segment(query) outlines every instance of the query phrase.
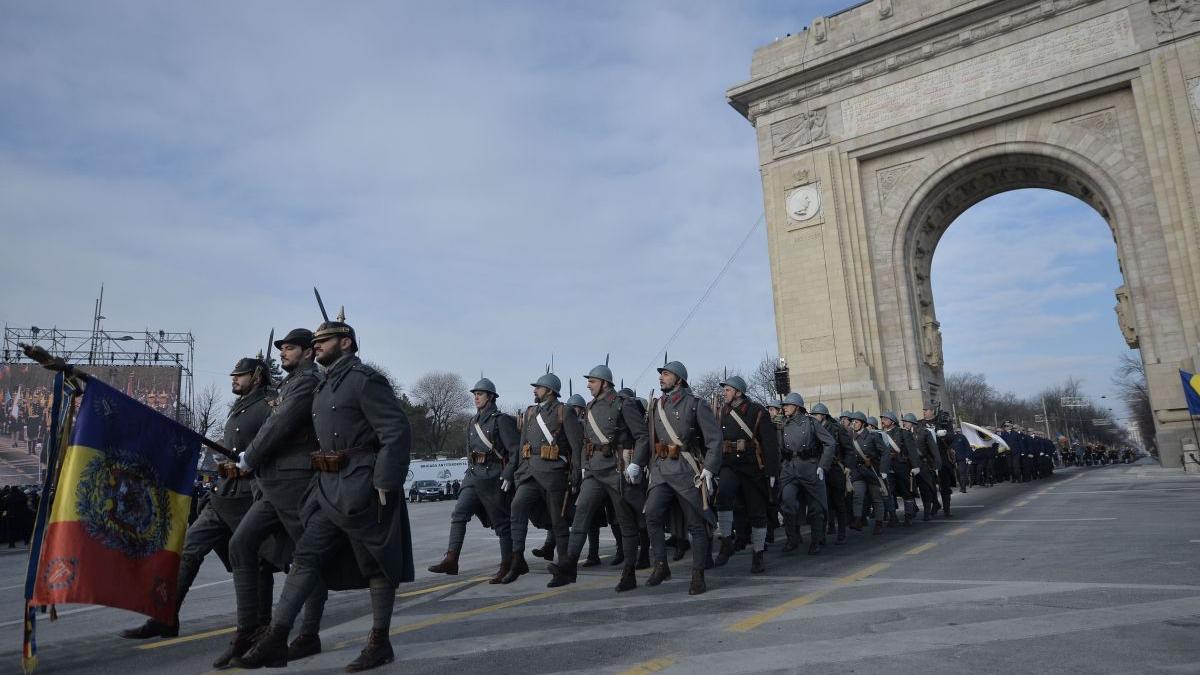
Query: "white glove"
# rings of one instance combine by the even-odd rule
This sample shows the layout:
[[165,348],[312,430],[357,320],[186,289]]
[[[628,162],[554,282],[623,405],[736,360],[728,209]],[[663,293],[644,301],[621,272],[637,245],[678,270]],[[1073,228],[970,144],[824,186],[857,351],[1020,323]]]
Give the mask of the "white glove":
[[713,491],[713,475],[709,469],[705,468],[700,472],[699,477],[705,484],[709,495],[711,495]]
[[581,468],[581,482],[586,476],[586,468]]
[[772,489],[775,486],[776,482],[776,477],[772,476],[770,477],[769,478],[769,484]]
[[945,429],[938,429],[936,432],[936,436],[940,438],[940,437],[944,437],[948,434],[947,433]]
[[387,491],[383,489],[377,488],[378,498],[379,496],[379,501],[381,506],[385,506],[387,503]]
[[240,471],[247,472],[251,471],[251,468],[246,461],[244,452],[239,457],[237,464],[237,467]]
[[822,482],[825,478],[825,474],[824,471],[821,467],[817,467],[816,473],[818,480],[822,480]]
[[880,475],[881,479],[885,480],[888,478],[888,474],[886,473],[881,473]]
[[507,479],[502,479],[500,487],[503,492],[509,492],[512,486],[511,482]]
[[914,476],[918,475],[920,472],[920,468],[914,466],[911,470],[911,474]]
[[628,481],[632,484],[639,484],[641,477],[641,467],[635,463],[630,463],[625,470],[625,475]]

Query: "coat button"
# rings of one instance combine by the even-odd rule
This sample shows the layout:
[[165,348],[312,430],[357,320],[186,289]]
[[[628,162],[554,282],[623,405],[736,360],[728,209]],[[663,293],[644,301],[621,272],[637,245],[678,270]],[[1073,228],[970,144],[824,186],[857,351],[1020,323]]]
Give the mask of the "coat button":
[[334,432],[333,436],[337,437],[339,436],[338,432]]
[[331,406],[331,410],[336,410],[336,406]]

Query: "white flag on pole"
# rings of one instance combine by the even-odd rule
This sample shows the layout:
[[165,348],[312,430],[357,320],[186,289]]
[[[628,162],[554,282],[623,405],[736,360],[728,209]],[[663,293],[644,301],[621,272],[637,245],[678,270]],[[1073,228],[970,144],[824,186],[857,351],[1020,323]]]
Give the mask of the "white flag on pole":
[[1008,444],[999,436],[983,428],[967,422],[960,422],[961,426],[961,431],[972,447],[979,448],[989,447],[994,443],[996,443],[1005,450],[1010,450]]

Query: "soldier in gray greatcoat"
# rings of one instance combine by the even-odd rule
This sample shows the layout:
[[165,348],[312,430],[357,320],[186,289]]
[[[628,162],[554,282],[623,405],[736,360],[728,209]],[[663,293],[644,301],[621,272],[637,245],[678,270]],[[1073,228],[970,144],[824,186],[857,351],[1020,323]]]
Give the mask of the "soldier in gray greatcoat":
[[916,512],[914,482],[916,477],[920,472],[921,460],[912,434],[898,426],[899,419],[893,411],[887,411],[880,415],[881,430],[884,442],[890,445],[892,452],[889,473],[892,477],[892,487],[897,498],[903,500],[905,513],[904,518],[904,526],[910,526]]
[[511,509],[511,531],[513,542],[513,562],[502,583],[511,583],[529,570],[524,554],[528,524],[535,508],[546,509],[555,538],[558,560],[565,560],[569,543],[570,527],[567,517],[573,492],[577,489],[578,475],[581,460],[582,438],[578,419],[558,397],[562,383],[554,373],[546,373],[533,383],[535,405],[527,408],[520,421],[521,433],[516,461],[510,464],[502,486],[506,492],[515,488]]
[[785,530],[788,540],[784,548],[785,552],[794,551],[800,544],[799,530],[801,517],[806,515],[810,526],[810,543],[808,554],[818,554],[825,539],[828,508],[825,475],[830,469],[836,449],[836,440],[817,420],[806,414],[804,401],[799,393],[793,392],[785,396],[783,408],[785,418],[782,430],[782,466],[780,474],[781,508],[785,521]]
[[861,531],[865,527],[867,500],[869,496],[874,521],[873,536],[883,533],[883,521],[885,513],[883,497],[883,482],[886,478],[888,452],[878,434],[867,427],[867,416],[858,410],[849,414],[855,450],[848,458],[847,464],[851,472],[850,476],[853,492],[852,522],[850,528]]
[[818,402],[810,412],[812,417],[828,431],[835,441],[835,451],[830,469],[825,472],[825,478],[830,518],[828,524],[830,533],[836,532],[835,546],[846,542],[846,534],[848,515],[846,502],[847,484],[846,467],[851,455],[855,454],[848,429],[832,418],[826,405]]
[[[255,475],[260,494],[239,525],[230,542],[230,551],[237,604],[237,629],[228,648],[214,663],[215,668],[225,668],[234,657],[242,656],[253,643],[256,617],[260,614],[256,554],[260,542],[272,536],[285,536],[294,544],[300,540],[303,530],[300,520],[300,505],[312,479],[311,453],[319,449],[313,429],[312,402],[318,379],[317,365],[312,362],[312,331],[298,327],[273,344],[280,353],[280,366],[287,374],[272,405],[273,411],[241,456],[238,467]],[[288,660],[296,660],[321,652],[319,629],[327,592],[323,581],[308,598],[298,635],[288,647]]]
[[708,505],[714,476],[720,472],[722,461],[720,427],[711,409],[693,394],[688,384],[686,366],[674,360],[658,369],[663,396],[653,401],[648,412],[649,443],[644,454],[636,456],[626,469],[627,477],[633,484],[641,480],[642,467],[646,467],[648,487],[645,511],[653,557],[653,569],[646,585],[655,586],[670,578],[670,571],[666,561],[664,529],[673,503],[677,503],[683,512],[692,541],[692,571],[689,594],[694,595],[706,592],[704,569],[709,557],[709,527],[714,519]]
[[904,413],[901,427],[912,435],[921,461],[920,466],[921,470],[914,479],[914,483],[921,498],[923,510],[923,520],[928,521],[941,508],[938,499],[937,482],[941,464],[941,454],[938,448],[936,438],[931,431],[918,422],[914,414]]
[[780,467],[778,434],[766,409],[745,397],[746,384],[743,378],[735,375],[722,382],[724,401],[718,415],[722,436],[721,449],[723,453],[716,504],[721,543],[715,566],[724,566],[735,551],[732,538],[735,500],[740,495],[745,506],[749,527],[752,552],[751,573],[765,572],[764,555],[766,545],[768,506]]
[[[325,371],[313,398],[313,425],[321,450],[311,458],[317,472],[300,514],[304,527],[285,586],[273,614],[271,629],[242,658],[232,660],[238,667],[284,666],[287,662],[287,636],[306,599],[319,586],[323,573],[329,588],[369,587],[373,624],[361,654],[345,668],[350,673],[377,667],[395,660],[388,633],[398,584],[414,579],[411,536],[403,488],[408,471],[412,437],[410,424],[387,377],[360,361],[355,331],[342,320],[322,323],[313,335],[315,358]],[[325,566],[349,550],[354,562],[337,570]],[[339,572],[356,578],[344,582],[335,576]]]
[[580,472],[581,482],[567,554],[557,565],[552,563],[549,567],[553,577],[547,586],[555,587],[575,582],[579,556],[592,521],[604,506],[605,501],[610,501],[622,536],[618,542],[623,551],[624,564],[622,576],[615,590],[620,592],[637,588],[634,566],[637,555],[638,539],[637,511],[644,507],[644,493],[628,484],[625,474],[625,450],[631,450],[630,456],[648,456],[648,438],[645,421],[637,405],[614,391],[613,375],[607,365],[593,367],[587,376],[588,387],[593,397],[586,407],[582,426],[583,450]]
[[[229,541],[253,501],[254,480],[252,475],[240,472],[233,462],[222,462],[218,467],[219,479],[216,489],[195,521],[188,527],[181,555],[176,594],[176,621],[170,625],[150,619],[139,627],[122,631],[119,636],[129,639],[145,639],[155,637],[173,637],[178,635],[178,610],[198,573],[204,557],[214,550],[229,569]],[[224,446],[236,453],[245,448],[271,413],[270,403],[275,393],[270,387],[269,369],[260,359],[241,358],[230,373],[232,393],[238,396],[231,406],[223,437]],[[272,594],[272,564],[282,569],[287,551],[281,549],[273,540],[263,544],[261,552],[271,559],[270,563],[260,559],[254,562],[255,574],[259,576],[259,591],[264,602],[263,611],[254,619],[256,626],[268,623]]]
[[493,529],[499,540],[501,559],[499,568],[488,583],[499,584],[510,569],[512,556],[511,517],[508,496],[501,489],[502,474],[506,465],[512,461],[519,448],[519,437],[515,419],[499,410],[496,403],[499,394],[491,380],[482,377],[471,390],[477,411],[467,428],[468,466],[452,516],[448,548],[443,561],[428,568],[430,572],[456,575],[459,571],[458,562],[465,535],[467,525],[473,516],[480,514]]

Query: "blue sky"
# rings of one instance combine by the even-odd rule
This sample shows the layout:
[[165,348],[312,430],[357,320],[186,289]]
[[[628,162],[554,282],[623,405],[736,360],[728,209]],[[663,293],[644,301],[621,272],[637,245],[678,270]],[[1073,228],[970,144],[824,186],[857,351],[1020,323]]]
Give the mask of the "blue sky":
[[[0,262],[6,280],[0,319],[12,325],[87,327],[97,288],[105,282],[108,328],[192,330],[197,338],[197,385],[221,382],[237,357],[257,351],[269,331],[318,323],[310,288],[319,285],[329,305],[342,305],[364,339],[365,358],[382,363],[405,385],[432,368],[493,377],[510,406],[528,400],[528,384],[553,354],[561,375],[581,375],[611,352],[615,374],[631,381],[650,363],[763,210],[752,127],[724,103],[724,89],[747,78],[752,50],[846,3],[382,3],[122,3],[9,3],[0,30]],[[1000,301],[1024,279],[972,274],[948,287],[941,271],[950,251],[977,252],[998,245],[1012,260],[1042,254],[1036,239],[995,236],[1017,227],[988,201],[953,227],[935,258],[934,285],[950,369],[983,370],[999,385],[1022,392],[1039,389],[1054,371],[1028,365],[1038,358],[1061,365],[1062,344],[1096,337],[1084,315],[1120,340],[1109,309],[1114,281],[1073,297],[1065,290],[1036,311],[1073,319],[1047,339],[1014,352],[1012,340],[979,343],[960,326],[973,290]],[[776,350],[765,236],[760,228],[669,352],[697,371],[751,365]],[[1078,227],[1088,256],[1104,257],[1105,228],[1082,204],[1049,202],[1036,216],[1049,227]],[[1109,342],[1089,344],[1088,385],[1104,384],[1101,360],[1116,358]],[[1082,259],[1068,255],[1050,263],[1073,266]]]

